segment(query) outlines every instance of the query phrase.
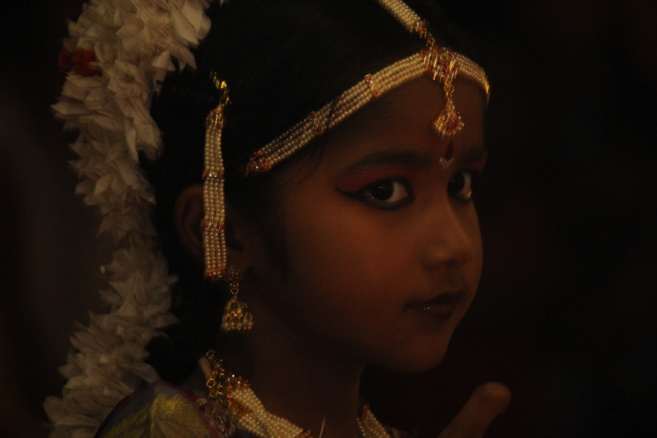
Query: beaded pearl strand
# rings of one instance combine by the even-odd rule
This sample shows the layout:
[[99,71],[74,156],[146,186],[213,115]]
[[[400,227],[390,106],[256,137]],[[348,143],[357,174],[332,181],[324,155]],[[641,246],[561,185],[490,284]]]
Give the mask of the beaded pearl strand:
[[424,73],[425,69],[419,61],[418,55],[412,55],[384,68],[377,73],[365,75],[364,80],[349,89],[341,95],[335,105],[331,102],[312,112],[308,116],[280,135],[274,140],[257,151],[250,157],[246,170],[246,174],[266,172],[279,162],[289,157],[316,137],[325,131],[321,128],[331,129],[369,102],[402,83],[417,77]]
[[224,123],[224,109],[229,101],[227,84],[213,75],[212,79],[215,85],[222,95],[218,106],[211,111],[206,120],[205,147],[204,153],[203,192],[204,218],[202,223],[204,252],[206,268],[205,272],[206,276],[214,280],[221,278],[226,272],[227,257],[224,228],[225,224],[224,175],[224,169],[221,146],[222,138],[221,134]]
[[[308,430],[304,430],[282,417],[277,416],[267,411],[263,404],[252,390],[248,387],[242,387],[231,394],[230,410],[235,413],[235,417],[239,427],[260,438],[313,438],[312,432]],[[391,438],[389,434],[372,413],[367,406],[363,406],[360,418],[356,418],[355,425],[360,438]]]
[[[238,428],[245,430],[255,437],[264,438],[313,438],[312,432],[301,428],[284,418],[271,413],[265,407],[251,388],[248,381],[225,370],[221,360],[217,358],[214,351],[210,350],[200,362],[201,368],[205,376],[209,392],[210,400],[228,410],[232,415]],[[355,426],[360,438],[390,438],[389,434],[376,418],[367,406],[363,406],[360,417],[355,419]]]
[[426,22],[404,3],[400,0],[379,0],[380,4],[406,28],[426,40],[427,48],[419,53],[396,62],[373,74],[365,75],[364,80],[351,87],[341,95],[336,103],[330,102],[310,114],[266,145],[252,154],[246,166],[245,174],[266,172],[278,163],[292,155],[326,130],[332,128],[374,99],[406,82],[428,73],[433,80],[442,83],[446,99],[445,106],[433,124],[434,128],[441,137],[451,137],[463,128],[463,123],[453,101],[453,81],[459,73],[477,82],[484,90],[488,99],[490,91],[489,82],[483,69],[467,57],[449,49],[436,46],[434,38],[427,29]]
[[460,72],[478,82],[484,90],[488,101],[490,93],[490,86],[483,69],[466,57],[449,49],[437,47],[435,39],[428,29],[426,21],[421,19],[416,13],[401,0],[378,0],[379,3],[409,31],[417,34],[426,41],[427,47],[424,63],[433,79],[443,84],[446,102],[442,111],[432,124],[436,132],[442,137],[451,137],[460,131],[464,125],[459,112],[455,108],[453,97],[454,88],[453,81]]
[[[455,70],[480,84],[488,97],[489,91],[488,81],[482,68],[463,55],[446,49],[429,49],[403,59],[373,74],[366,74],[363,80],[343,93],[335,105],[332,102],[313,112],[269,143],[252,154],[246,166],[246,173],[264,173],[296,152],[325,131],[322,127],[331,129],[371,101],[399,86],[428,72],[436,80],[447,76],[439,70],[444,63],[452,63],[451,70]],[[447,108],[454,108],[452,99],[448,99],[452,104]],[[455,133],[450,131],[444,135],[449,136]]]

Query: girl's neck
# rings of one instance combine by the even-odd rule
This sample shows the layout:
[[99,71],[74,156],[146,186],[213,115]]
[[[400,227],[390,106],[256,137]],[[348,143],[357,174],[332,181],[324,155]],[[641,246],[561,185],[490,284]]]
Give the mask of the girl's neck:
[[232,335],[221,352],[227,368],[245,377],[249,380],[254,391],[268,411],[284,418],[305,430],[311,430],[313,437],[318,438],[323,425],[322,438],[347,437],[357,437],[356,420],[359,410],[359,383],[364,364],[348,360],[340,360],[329,356],[318,350],[309,348],[260,321],[259,327],[255,327],[251,333]]

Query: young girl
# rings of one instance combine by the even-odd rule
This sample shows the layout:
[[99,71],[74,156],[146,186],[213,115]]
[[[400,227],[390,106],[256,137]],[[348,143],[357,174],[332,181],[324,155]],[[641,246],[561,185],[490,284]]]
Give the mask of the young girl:
[[[483,69],[456,50],[433,6],[415,1],[412,9],[400,0],[229,1],[209,6],[202,0],[94,0],[71,28],[73,38],[61,60],[71,70],[56,112],[81,133],[73,148],[81,156],[76,165],[83,178],[79,191],[104,214],[101,229],[115,244],[112,261],[102,268],[108,284],[101,292],[112,312],[93,316],[89,328],[73,336],[75,350],[63,372],[69,379],[62,400],[50,399],[46,405],[57,436],[108,436],[317,437],[329,438],[401,436],[400,432],[381,426],[359,396],[359,380],[365,364],[371,363],[405,371],[424,371],[441,362],[453,331],[474,297],[481,269],[482,253],[478,222],[472,199],[474,182],[484,166],[483,115],[490,89]],[[480,436],[509,400],[508,391],[501,384],[482,385],[442,436]],[[106,418],[114,403],[140,387]]]

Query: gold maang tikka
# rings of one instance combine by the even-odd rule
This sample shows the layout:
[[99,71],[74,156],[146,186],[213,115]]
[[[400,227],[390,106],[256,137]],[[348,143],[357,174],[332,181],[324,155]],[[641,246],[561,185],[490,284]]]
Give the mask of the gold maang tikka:
[[363,80],[342,93],[337,99],[316,110],[251,155],[245,169],[245,174],[266,172],[280,162],[288,158],[315,138],[335,126],[370,102],[402,84],[426,74],[433,80],[441,84],[445,95],[445,104],[431,126],[441,138],[448,138],[457,134],[464,126],[460,113],[456,109],[453,98],[454,90],[454,81],[457,76],[465,76],[479,84],[488,98],[490,93],[490,86],[484,70],[469,58],[448,48],[438,46],[435,39],[429,31],[426,21],[422,20],[416,13],[400,0],[379,0],[380,4],[389,12],[410,32],[417,35],[425,41],[426,47],[419,53],[398,61],[372,74],[365,75]]
[[408,30],[426,41],[426,49],[422,51],[422,61],[432,79],[442,84],[445,96],[445,105],[432,125],[437,134],[442,138],[451,137],[463,129],[464,125],[460,114],[456,109],[453,99],[454,87],[453,83],[463,66],[463,73],[481,84],[488,98],[490,90],[489,84],[484,72],[479,66],[464,56],[455,52],[448,48],[438,46],[436,40],[429,30],[427,22],[419,17],[416,13],[401,0],[378,0],[380,4]]

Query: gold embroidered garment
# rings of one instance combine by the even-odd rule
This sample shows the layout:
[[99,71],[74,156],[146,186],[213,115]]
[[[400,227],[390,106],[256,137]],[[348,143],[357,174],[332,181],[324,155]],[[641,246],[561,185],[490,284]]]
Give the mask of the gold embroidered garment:
[[[261,438],[263,433],[269,438],[270,431],[264,432],[248,427],[251,423],[243,413],[232,413],[225,410],[220,405],[209,400],[202,394],[176,387],[161,381],[150,385],[128,397],[118,404],[101,426],[96,436],[98,438],[141,438],[145,437],[156,438],[172,437],[181,438]],[[377,421],[365,405],[361,421],[368,423]],[[391,438],[410,437],[393,429],[384,428]]]
[[198,394],[180,389],[164,382],[158,382],[122,400],[103,424],[95,436],[105,438],[169,437],[192,438],[250,438],[250,435],[240,433],[225,412],[220,412],[217,406]]

